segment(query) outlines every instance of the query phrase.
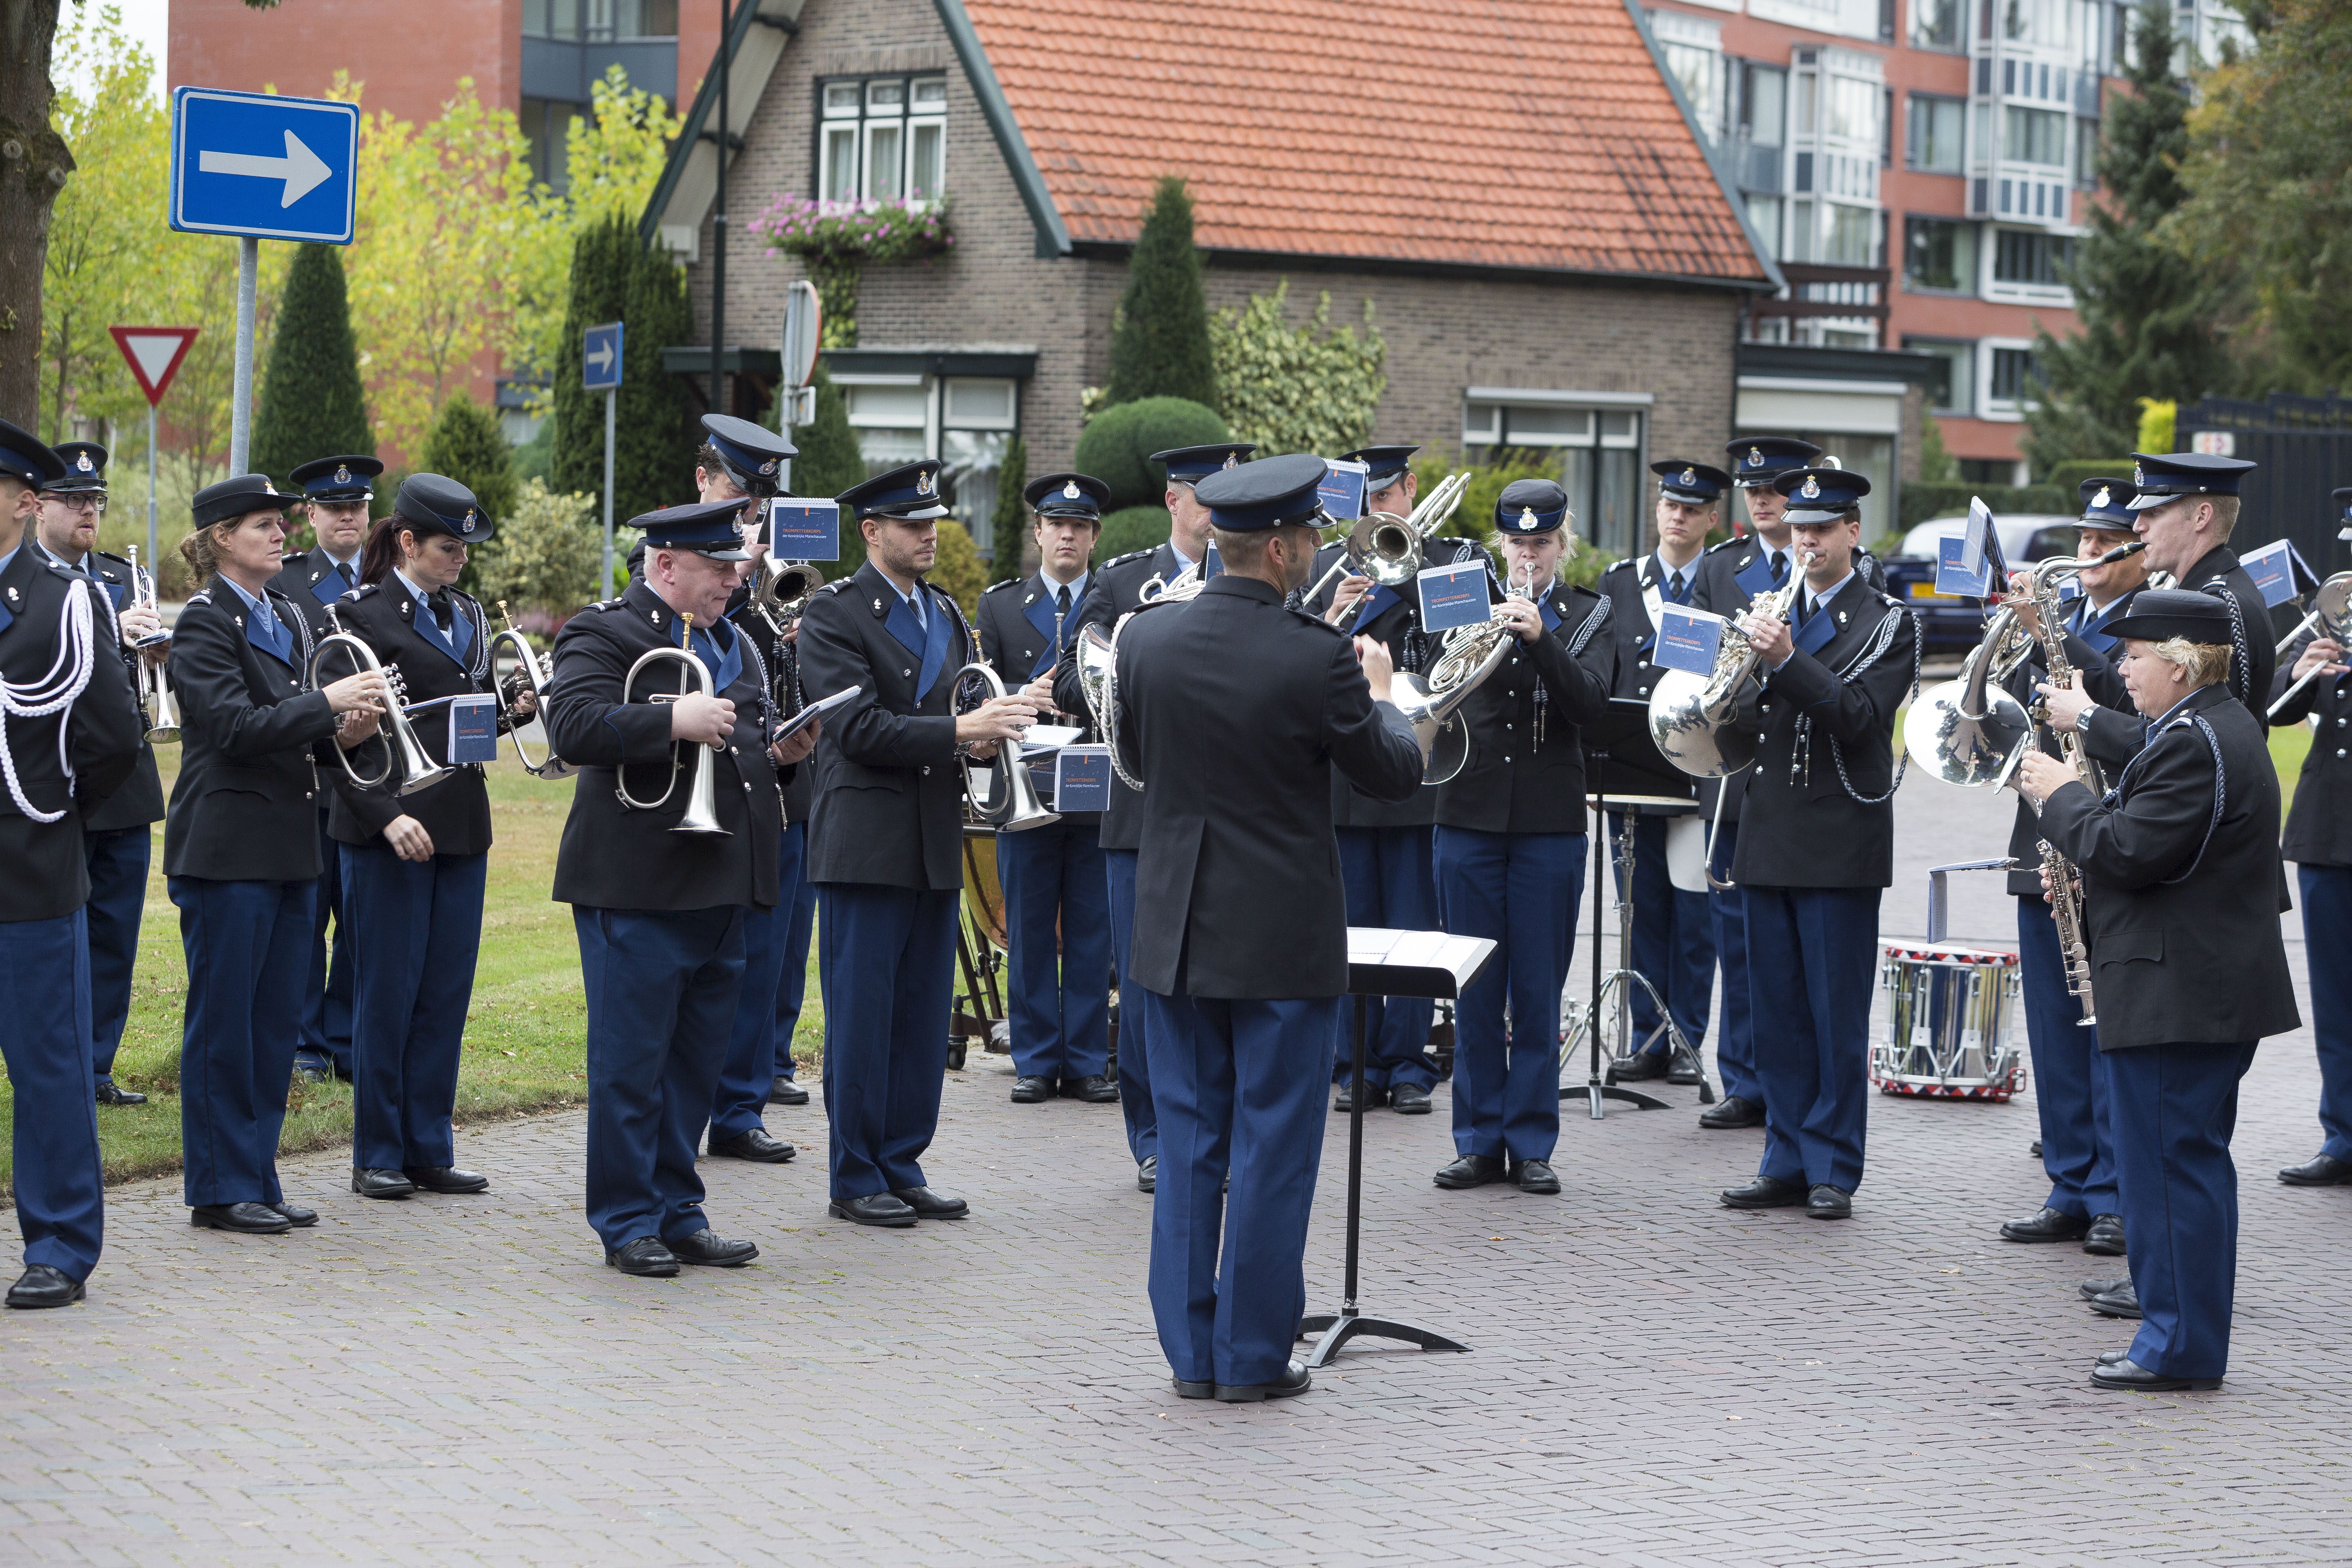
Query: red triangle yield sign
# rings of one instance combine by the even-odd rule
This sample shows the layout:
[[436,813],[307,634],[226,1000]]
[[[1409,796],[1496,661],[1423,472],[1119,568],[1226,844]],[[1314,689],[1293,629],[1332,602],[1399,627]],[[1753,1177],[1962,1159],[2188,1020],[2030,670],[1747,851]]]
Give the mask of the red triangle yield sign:
[[159,405],[199,331],[196,327],[141,327],[111,326],[109,330],[151,405]]

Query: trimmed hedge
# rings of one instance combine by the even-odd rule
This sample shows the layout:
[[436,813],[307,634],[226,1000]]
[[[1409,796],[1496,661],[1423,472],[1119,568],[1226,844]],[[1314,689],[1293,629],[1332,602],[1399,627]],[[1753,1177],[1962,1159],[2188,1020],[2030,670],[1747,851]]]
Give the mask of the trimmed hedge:
[[1230,440],[1227,424],[1210,407],[1179,397],[1149,397],[1103,409],[1087,423],[1076,444],[1072,468],[1100,479],[1110,489],[1110,505],[1118,510],[1160,502],[1165,494],[1165,475],[1148,460],[1152,452]]
[[1914,481],[1902,488],[1899,527],[1903,531],[1939,517],[1967,515],[1971,497],[1981,498],[1994,513],[2071,515],[2076,511],[2074,493],[2050,485],[1990,486],[1967,484],[1930,484]]
[[2067,510],[2076,510],[2080,500],[2079,487],[2083,480],[2093,478],[2119,479],[2128,481],[2136,465],[2127,454],[2117,458],[2063,461],[2054,466],[2041,483],[2060,490],[2069,498]]
[[1168,540],[1171,516],[1163,504],[1129,506],[1106,514],[1090,565],[1097,568],[1111,560],[1139,550],[1152,548]]

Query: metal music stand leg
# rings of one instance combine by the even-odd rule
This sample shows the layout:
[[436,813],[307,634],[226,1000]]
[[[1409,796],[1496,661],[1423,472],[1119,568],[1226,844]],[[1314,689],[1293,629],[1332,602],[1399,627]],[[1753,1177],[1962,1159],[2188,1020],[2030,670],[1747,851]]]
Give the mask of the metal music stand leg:
[[[1558,1095],[1562,1101],[1582,1095],[1587,1100],[1591,1120],[1604,1120],[1604,1100],[1616,1100],[1642,1109],[1672,1109],[1667,1101],[1605,1081],[1602,1065],[1600,1021],[1608,998],[1613,992],[1622,999],[1628,978],[1640,978],[1628,969],[1619,969],[1603,977],[1600,950],[1603,906],[1602,881],[1608,872],[1609,836],[1605,830],[1606,812],[1597,812],[1594,842],[1593,902],[1595,918],[1590,955],[1593,992],[1586,1016],[1577,1033],[1590,1035],[1590,1077],[1585,1084],[1562,1087]],[[1566,1049],[1572,1052],[1576,1037],[1571,1036]],[[1630,939],[1621,935],[1621,946]]]
[[1322,1335],[1306,1363],[1310,1369],[1326,1367],[1350,1339],[1367,1335],[1417,1344],[1422,1350],[1466,1352],[1469,1347],[1433,1331],[1399,1321],[1363,1315],[1358,1304],[1364,1077],[1367,1052],[1365,1003],[1361,994],[1352,996],[1352,1050],[1347,1235],[1342,1309],[1336,1314],[1307,1314],[1299,1321],[1298,1336]]

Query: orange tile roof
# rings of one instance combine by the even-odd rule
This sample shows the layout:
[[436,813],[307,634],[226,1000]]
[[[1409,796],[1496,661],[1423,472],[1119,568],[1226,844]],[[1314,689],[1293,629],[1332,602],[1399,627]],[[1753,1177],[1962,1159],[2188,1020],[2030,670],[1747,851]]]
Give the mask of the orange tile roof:
[[1421,5],[1332,0],[964,0],[971,22],[1073,241],[1132,242],[1155,180],[1182,174],[1195,195],[1197,238],[1204,247],[1370,259],[1760,281],[1765,274],[1622,0],[1432,0]]

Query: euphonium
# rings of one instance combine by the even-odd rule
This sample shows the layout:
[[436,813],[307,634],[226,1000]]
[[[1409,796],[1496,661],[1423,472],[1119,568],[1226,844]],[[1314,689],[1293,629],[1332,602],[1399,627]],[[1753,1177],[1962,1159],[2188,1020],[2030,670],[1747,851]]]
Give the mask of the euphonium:
[[[1059,821],[1059,814],[1045,807],[1035,794],[1026,763],[1021,756],[1021,742],[1017,738],[999,742],[986,767],[995,781],[984,791],[976,784],[970,752],[959,747],[959,762],[963,771],[966,788],[982,821],[1001,831],[1014,832]],[[954,705],[958,714],[971,710],[961,700],[965,678],[975,678],[987,700],[1006,696],[1003,682],[990,665],[976,661],[961,667],[953,676],[952,688],[958,694]]]
[[[151,744],[173,743],[180,739],[180,721],[163,668],[141,657],[135,660],[142,709],[147,720],[146,739]],[[153,578],[139,566],[137,547],[131,544],[125,552],[132,574],[133,604],[137,608],[158,609]],[[133,646],[134,654],[143,655],[146,649],[171,641],[171,633],[164,629],[140,639]]]
[[1921,691],[1905,714],[1904,744],[1912,761],[1947,783],[1966,787],[2000,784],[2009,776],[2031,727],[2025,709],[2002,688],[2009,674],[2032,646],[2013,608],[2005,603],[1996,609],[1981,642],[1969,656],[1958,677]]
[[[505,626],[490,638],[489,652],[494,671],[499,646],[502,643],[509,644],[518,667],[517,679],[534,699],[535,714],[544,727],[546,716],[545,687],[551,681],[551,655],[537,654],[526,637],[515,626],[506,601],[497,601]],[[531,763],[520,733],[524,724],[511,723],[508,731],[521,766],[535,777],[550,780],[570,777],[575,771],[572,764],[553,753],[551,746],[539,764]]]
[[[1424,757],[1423,784],[1443,784],[1455,776],[1467,761],[1466,729],[1454,721],[1454,714],[1470,695],[1497,670],[1517,633],[1498,611],[1491,611],[1487,620],[1447,630],[1425,677],[1401,672],[1391,676],[1392,700],[1411,725]],[[1514,588],[1509,596],[1522,601],[1533,597]]]
[[[1743,686],[1760,659],[1733,622],[1727,622],[1717,650],[1715,668],[1706,676],[1674,669],[1662,670],[1649,698],[1648,728],[1661,752],[1678,769],[1696,777],[1725,777],[1746,767],[1755,759],[1756,739],[1728,727]],[[1759,595],[1751,603],[1750,615],[1788,621],[1803,585],[1803,572],[1799,569],[1783,588]]]
[[1107,747],[1113,773],[1125,786],[1139,792],[1145,787],[1140,778],[1125,765],[1118,742],[1117,643],[1126,625],[1143,610],[1159,605],[1189,602],[1206,587],[1198,563],[1187,566],[1171,584],[1154,574],[1139,590],[1139,607],[1121,616],[1107,636],[1097,624],[1084,626],[1075,642],[1080,685],[1096,729]]
[[[627,792],[625,768],[615,768],[615,795],[625,808],[649,811],[662,809],[675,791],[679,772],[690,765],[693,774],[683,815],[670,831],[731,836],[718,820],[715,809],[715,783],[710,747],[683,740],[675,745],[670,780],[662,795],[653,802],[637,801]],[[648,700],[655,703],[674,703],[694,690],[707,697],[717,695],[709,671],[688,647],[665,645],[647,650],[634,662],[624,680],[623,701],[628,703],[638,674],[656,662],[675,662],[682,667],[680,691],[655,694]],[[692,617],[690,614],[680,616],[681,631],[689,637]],[[681,753],[689,747],[693,753],[690,760]]]
[[433,762],[419,742],[406,714],[404,684],[398,668],[386,668],[365,640],[342,631],[333,605],[327,606],[330,620],[336,629],[320,640],[310,659],[306,672],[308,688],[314,690],[320,689],[320,665],[329,649],[341,646],[350,650],[357,669],[384,674],[391,697],[384,718],[388,752],[383,769],[373,777],[362,777],[352,762],[349,750],[336,748],[343,768],[356,785],[368,790],[386,784],[396,767],[403,777],[395,794],[404,797],[427,788],[449,776],[456,770]]

